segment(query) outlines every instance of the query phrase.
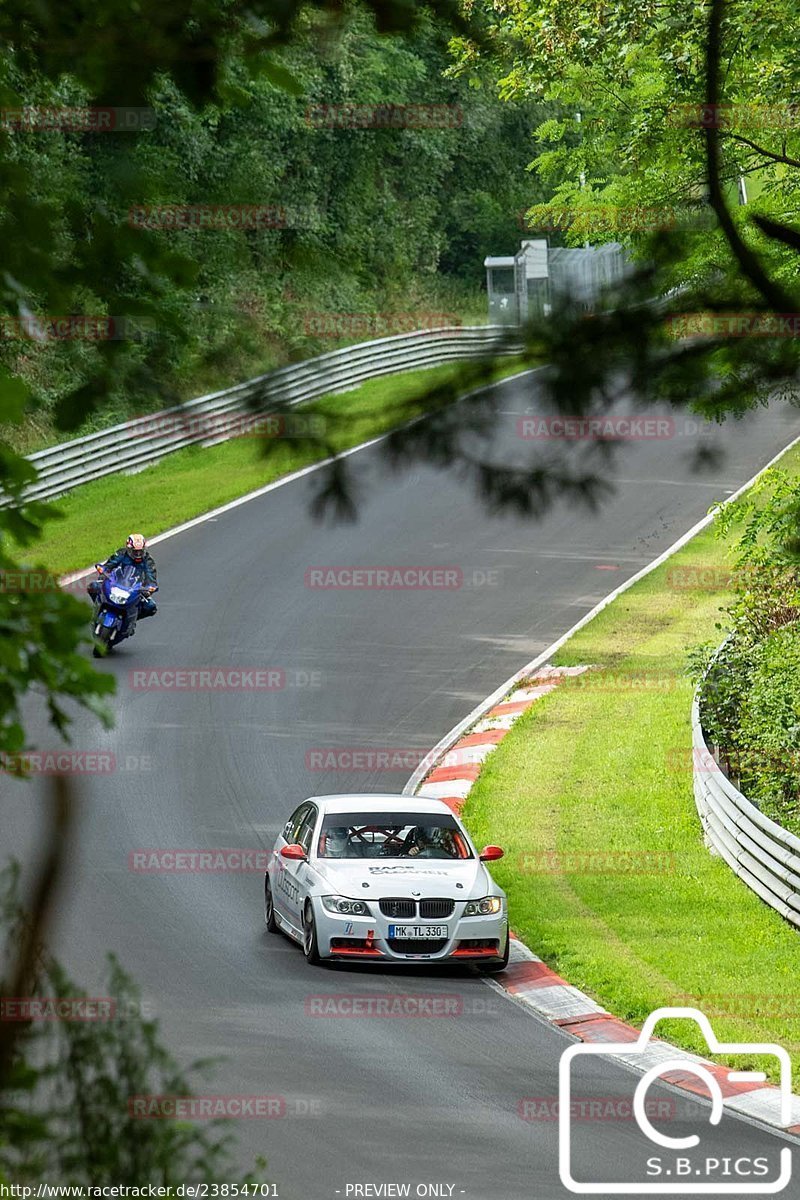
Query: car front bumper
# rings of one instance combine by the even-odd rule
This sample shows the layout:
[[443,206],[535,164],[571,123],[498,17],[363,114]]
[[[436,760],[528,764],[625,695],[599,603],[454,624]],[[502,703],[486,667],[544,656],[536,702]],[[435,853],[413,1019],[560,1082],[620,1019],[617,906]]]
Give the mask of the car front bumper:
[[[387,918],[379,912],[368,916],[350,916],[329,912],[316,897],[314,904],[318,946],[321,957],[344,960],[355,959],[391,962],[430,961],[498,962],[504,956],[508,932],[508,920],[505,898],[499,914],[465,917],[454,915],[445,919],[404,921]],[[446,927],[447,936],[427,941],[415,939],[413,945],[390,938],[390,926],[405,925]]]

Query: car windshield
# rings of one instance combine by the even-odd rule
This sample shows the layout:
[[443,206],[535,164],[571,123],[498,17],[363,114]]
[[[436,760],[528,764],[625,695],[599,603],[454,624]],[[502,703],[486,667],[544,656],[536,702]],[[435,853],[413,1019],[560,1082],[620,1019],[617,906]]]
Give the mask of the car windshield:
[[334,859],[354,858],[441,859],[468,859],[474,857],[454,817],[446,813],[329,813],[324,818],[319,838],[317,851],[319,858]]

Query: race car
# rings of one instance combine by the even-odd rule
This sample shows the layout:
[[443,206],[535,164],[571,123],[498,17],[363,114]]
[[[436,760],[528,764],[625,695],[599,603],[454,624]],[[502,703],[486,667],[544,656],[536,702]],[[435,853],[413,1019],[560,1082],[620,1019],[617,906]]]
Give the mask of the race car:
[[509,945],[506,895],[491,877],[484,863],[503,857],[500,846],[486,846],[479,854],[458,817],[441,800],[419,797],[362,794],[321,796],[306,800],[291,814],[275,844],[265,876],[265,919],[268,931],[285,933],[302,946],[308,962],[358,960],[381,964],[410,962],[471,962],[486,973],[500,971],[508,964]]

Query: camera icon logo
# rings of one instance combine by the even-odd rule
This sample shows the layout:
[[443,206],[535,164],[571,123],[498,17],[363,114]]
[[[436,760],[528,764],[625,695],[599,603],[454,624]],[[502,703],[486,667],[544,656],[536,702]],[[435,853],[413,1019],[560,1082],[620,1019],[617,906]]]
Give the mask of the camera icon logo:
[[[562,1185],[574,1194],[646,1195],[655,1194],[712,1195],[775,1194],[785,1189],[792,1178],[792,1150],[784,1145],[776,1156],[777,1177],[770,1180],[753,1178],[771,1173],[766,1158],[736,1158],[734,1175],[731,1179],[731,1158],[710,1157],[704,1147],[692,1158],[685,1153],[700,1147],[701,1139],[698,1133],[674,1138],[655,1128],[648,1115],[646,1105],[648,1088],[670,1071],[693,1074],[706,1086],[712,1101],[708,1124],[717,1127],[722,1120],[725,1103],[720,1083],[708,1067],[688,1057],[669,1054],[669,1047],[656,1042],[666,1053],[642,1075],[634,1092],[632,1108],[636,1123],[649,1142],[668,1153],[648,1159],[647,1178],[635,1181],[578,1181],[573,1174],[572,1086],[575,1060],[588,1056],[624,1055],[627,1061],[652,1049],[654,1028],[662,1019],[687,1018],[697,1022],[711,1054],[772,1056],[779,1065],[780,1123],[785,1127],[791,1123],[791,1062],[785,1048],[771,1043],[722,1043],[716,1038],[708,1018],[698,1009],[687,1007],[662,1007],[649,1015],[636,1042],[614,1043],[579,1043],[568,1048],[561,1056],[559,1071],[559,1171]],[[764,1072],[728,1070],[728,1083],[762,1083],[767,1086]],[[718,1175],[721,1163],[727,1164],[722,1178]]]

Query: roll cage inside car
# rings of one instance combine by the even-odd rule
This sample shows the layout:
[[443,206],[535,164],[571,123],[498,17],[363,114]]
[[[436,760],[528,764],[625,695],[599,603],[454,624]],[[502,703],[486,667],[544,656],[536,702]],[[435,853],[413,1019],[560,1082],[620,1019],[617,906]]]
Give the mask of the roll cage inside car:
[[317,846],[317,857],[324,859],[373,858],[382,857],[398,858],[417,857],[457,860],[473,858],[473,853],[455,818],[447,813],[378,813],[325,814]]

